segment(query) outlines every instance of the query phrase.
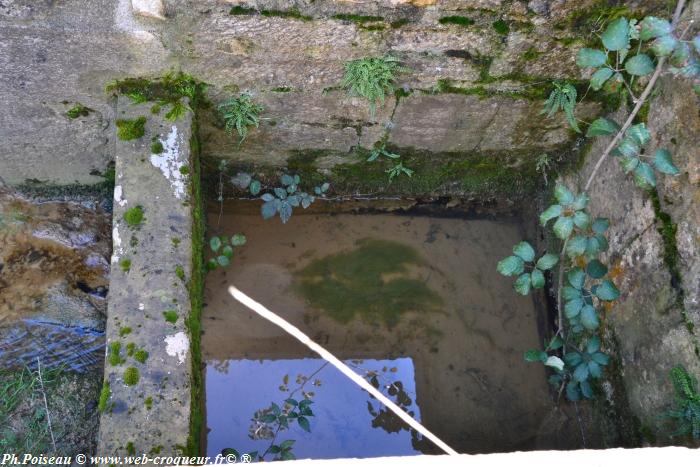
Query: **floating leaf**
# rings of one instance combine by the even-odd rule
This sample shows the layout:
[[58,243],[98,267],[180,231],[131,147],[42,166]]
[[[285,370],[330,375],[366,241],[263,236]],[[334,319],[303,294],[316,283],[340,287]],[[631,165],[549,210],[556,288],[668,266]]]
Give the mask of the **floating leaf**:
[[221,248],[222,244],[220,237],[215,236],[210,239],[210,247],[213,252],[216,252]]
[[671,175],[678,175],[680,172],[678,168],[673,164],[672,157],[669,151],[665,149],[658,149],[655,153],[654,161],[654,165],[656,169],[660,172]]
[[536,289],[544,287],[545,283],[545,279],[544,275],[540,269],[534,268],[536,269],[533,269],[530,275],[532,287]]
[[587,131],[586,135],[587,137],[598,136],[610,135],[615,133],[619,131],[620,127],[617,123],[610,119],[604,118],[598,118],[590,125]]
[[561,215],[563,209],[561,205],[556,204],[548,207],[544,212],[540,214],[540,223],[544,226],[548,221]]
[[666,36],[661,36],[654,40],[651,46],[651,49],[657,57],[667,56],[671,54],[674,50],[679,42],[676,38],[671,35],[664,35]]
[[571,258],[582,255],[586,252],[587,242],[587,238],[585,237],[576,235],[569,239],[567,244],[566,251],[567,255]]
[[563,240],[567,239],[571,234],[573,230],[574,224],[574,220],[570,217],[559,217],[553,226],[553,230],[557,237]]
[[640,162],[637,166],[634,171],[634,178],[635,184],[641,188],[646,189],[652,188],[656,186],[656,181],[655,176],[653,170],[650,165],[644,162]]
[[517,278],[514,284],[514,287],[517,293],[521,295],[526,295],[530,292],[531,286],[531,281],[530,274],[524,273]]
[[559,357],[555,356],[549,356],[545,362],[545,365],[556,369],[559,371],[563,371],[564,367],[564,362]]
[[604,32],[601,37],[603,44],[608,50],[615,51],[621,50],[627,48],[629,44],[629,24],[626,18],[622,17],[610,23]]
[[670,22],[664,19],[652,16],[647,16],[640,22],[640,39],[644,41],[669,34],[672,29]]
[[607,54],[599,49],[581,48],[577,54],[576,63],[580,68],[590,68],[597,67],[601,66],[605,64],[607,60]]
[[536,264],[536,267],[541,270],[547,270],[551,268],[558,263],[559,259],[557,255],[551,253],[547,253],[540,257]]
[[524,271],[524,261],[520,257],[514,256],[510,256],[500,261],[497,265],[497,271],[505,276],[512,276],[520,274]]
[[645,54],[641,53],[628,59],[625,63],[625,69],[629,74],[637,76],[644,76],[649,74],[654,71],[654,66],[653,62],[649,56]]
[[607,68],[601,68],[596,71],[592,76],[590,80],[591,87],[595,90],[600,90],[604,84],[613,74],[613,69]]
[[529,243],[525,241],[521,241],[513,247],[513,253],[522,259],[526,262],[530,262],[534,260],[535,255],[535,251]]
[[590,305],[586,305],[581,309],[580,316],[580,320],[582,325],[587,329],[591,331],[597,329],[599,325],[599,320],[596,311],[594,307]]
[[601,278],[607,274],[608,270],[606,266],[596,258],[588,263],[586,270],[587,274],[591,277],[595,279]]
[[595,295],[600,299],[606,301],[611,301],[615,300],[619,298],[620,292],[611,280],[605,280],[595,289]]
[[574,200],[574,196],[572,192],[565,186],[560,184],[557,184],[554,191],[554,195],[557,200],[560,204],[567,205],[571,204]]

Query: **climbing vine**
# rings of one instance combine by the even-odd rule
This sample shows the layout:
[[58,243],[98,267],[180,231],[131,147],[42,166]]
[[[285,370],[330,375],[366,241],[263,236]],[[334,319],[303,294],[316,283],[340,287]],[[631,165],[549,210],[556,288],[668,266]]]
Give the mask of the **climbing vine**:
[[[618,159],[624,172],[632,175],[635,184],[643,190],[655,188],[657,173],[673,176],[680,174],[668,150],[660,148],[651,156],[644,152],[652,136],[644,123],[632,124],[650,94],[668,59],[672,66],[667,69],[674,75],[700,80],[700,35],[691,41],[684,40],[685,31],[677,32],[676,26],[685,3],[681,0],[678,4],[672,21],[651,16],[639,21],[622,17],[612,21],[601,35],[602,49],[583,48],[578,53],[576,61],[579,67],[592,71],[590,86],[594,90],[624,86],[635,106],[623,124],[608,118],[598,118],[587,127],[586,138],[614,136],[597,161],[583,189],[578,193],[562,184],[556,186],[554,192],[555,202],[541,213],[540,222],[543,227],[550,226],[554,234],[562,243],[560,254],[546,252],[538,258],[533,247],[527,242],[520,242],[512,249],[514,254],[498,262],[497,269],[503,275],[516,277],[514,286],[517,293],[525,295],[545,284],[544,272],[558,265],[557,302],[558,317],[556,333],[543,350],[535,349],[525,352],[525,360],[532,362],[540,362],[552,369],[551,382],[572,401],[593,397],[591,381],[601,377],[611,358],[602,351],[599,333],[601,313],[607,303],[619,300],[620,292],[611,278],[602,256],[608,249],[606,234],[611,221],[604,218],[593,219],[589,213],[589,191],[604,161],[611,155]],[[574,87],[557,83],[542,112],[551,116],[559,110],[563,110],[571,126],[578,131],[578,122],[573,116],[576,96]],[[634,94],[641,80],[647,81],[639,97]]]

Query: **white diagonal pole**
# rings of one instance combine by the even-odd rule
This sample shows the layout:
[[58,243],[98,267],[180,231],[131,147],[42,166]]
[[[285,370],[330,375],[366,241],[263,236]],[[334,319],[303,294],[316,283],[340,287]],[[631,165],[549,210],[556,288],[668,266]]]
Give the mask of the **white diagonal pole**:
[[449,455],[458,455],[458,453],[408,414],[349,367],[324,348],[312,340],[298,328],[251,298],[233,286],[228,289],[232,297],[254,312],[278,326],[305,345],[335,367],[342,373],[381,402],[389,409],[406,423]]

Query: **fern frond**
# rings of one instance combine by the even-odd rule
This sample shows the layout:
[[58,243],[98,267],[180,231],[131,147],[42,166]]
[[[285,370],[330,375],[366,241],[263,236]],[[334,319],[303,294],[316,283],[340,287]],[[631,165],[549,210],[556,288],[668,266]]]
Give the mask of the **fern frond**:
[[346,62],[345,67],[345,73],[341,85],[352,95],[363,97],[369,102],[371,114],[374,115],[376,105],[384,102],[386,95],[393,93],[396,89],[395,81],[398,74],[408,70],[401,66],[398,59],[390,56],[364,58]]
[[263,107],[253,102],[251,96],[247,94],[243,94],[238,97],[229,99],[218,106],[224,120],[226,130],[231,133],[235,129],[240,138],[239,145],[243,142],[247,136],[250,126],[259,127],[259,114],[264,110]]

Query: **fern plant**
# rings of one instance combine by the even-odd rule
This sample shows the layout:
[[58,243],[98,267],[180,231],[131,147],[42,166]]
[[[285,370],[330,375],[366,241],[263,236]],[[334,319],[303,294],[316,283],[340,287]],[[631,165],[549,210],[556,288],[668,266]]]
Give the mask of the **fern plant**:
[[700,394],[698,394],[698,383],[696,378],[691,375],[681,366],[676,366],[670,372],[670,377],[676,392],[676,407],[665,414],[668,418],[675,420],[677,424],[677,429],[671,436],[684,436],[691,435],[695,440],[700,439]]
[[572,85],[568,83],[563,83],[553,82],[554,87],[545,103],[541,114],[545,114],[550,118],[556,114],[559,110],[563,111],[570,126],[577,132],[581,132],[574,114],[576,104],[577,94],[576,88]]
[[401,66],[399,60],[394,57],[389,56],[385,57],[371,57],[354,60],[345,63],[345,73],[341,85],[352,95],[363,97],[369,102],[370,112],[373,118],[378,103],[383,103],[387,95],[394,93],[396,86],[395,82],[398,74],[408,70]]
[[244,141],[247,136],[250,126],[258,127],[260,119],[259,114],[265,109],[253,101],[250,95],[243,94],[236,98],[231,98],[218,105],[218,109],[224,119],[226,130],[231,133],[236,130],[240,138],[239,145]]

